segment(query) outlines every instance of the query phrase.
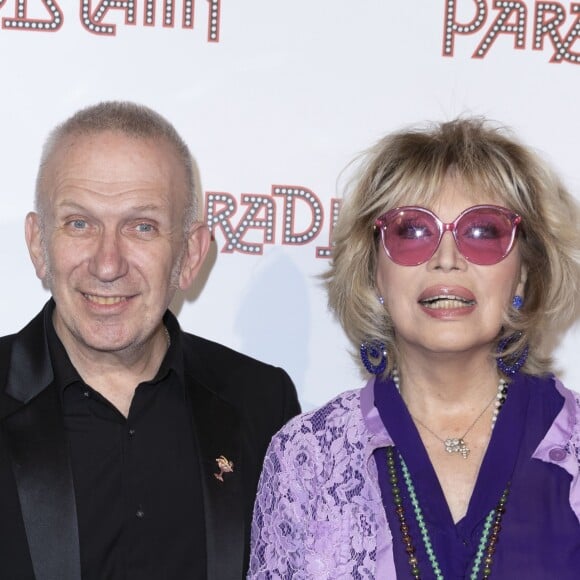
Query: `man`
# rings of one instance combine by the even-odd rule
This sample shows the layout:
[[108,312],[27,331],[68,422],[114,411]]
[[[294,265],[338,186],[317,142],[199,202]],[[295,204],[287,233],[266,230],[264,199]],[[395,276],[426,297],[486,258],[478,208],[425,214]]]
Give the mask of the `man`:
[[45,145],[37,180],[36,211],[26,216],[26,240],[36,273],[53,295],[42,312],[17,334],[0,339],[0,579],[85,580],[240,579],[247,568],[250,517],[263,457],[270,438],[299,408],[294,387],[285,372],[183,331],[168,307],[177,289],[187,290],[201,267],[209,245],[209,230],[198,221],[191,157],[187,146],[167,121],[149,109],[133,104],[110,102],[84,109],[56,128]]

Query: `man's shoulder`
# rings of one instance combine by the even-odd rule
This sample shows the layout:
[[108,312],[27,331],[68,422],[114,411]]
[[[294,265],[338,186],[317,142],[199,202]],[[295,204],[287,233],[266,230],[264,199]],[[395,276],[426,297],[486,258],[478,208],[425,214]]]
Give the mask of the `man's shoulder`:
[[279,368],[221,344],[213,341],[187,332],[182,332],[183,345],[186,352],[194,355],[204,366],[217,370],[221,373],[234,373],[246,372],[273,373],[284,372]]
[[265,446],[273,434],[292,417],[301,412],[295,387],[289,376],[283,369],[263,362],[216,342],[188,333],[182,332],[185,371],[191,380],[233,406],[254,432],[260,431],[266,434]]
[[0,336],[0,348],[4,349],[10,349],[12,345],[17,338],[21,336],[26,336],[31,333],[41,331],[40,321],[38,316],[28,322],[27,324],[17,331],[6,335]]
[[4,393],[8,378],[8,374],[10,369],[10,361],[13,343],[14,343],[15,334],[11,334],[0,337],[0,414],[2,416],[5,402],[5,393]]
[[33,398],[49,383],[52,375],[51,365],[49,360],[44,327],[45,308],[17,332],[0,337],[0,415],[4,414],[6,408],[12,409],[16,399],[20,404]]
[[294,401],[296,397],[296,392],[292,381],[284,369],[258,360],[224,345],[186,332],[182,332],[182,340],[186,372],[194,378],[221,396],[233,402],[241,403],[245,406],[248,396],[253,400],[260,399],[265,405],[270,401],[280,400],[288,398]]
[[0,337],[0,349],[2,354],[9,352],[16,339],[23,340],[27,345],[30,341],[35,347],[40,336],[44,336],[44,318],[47,305],[39,312],[22,327],[17,331]]
[[17,342],[21,345],[21,353],[17,360],[22,364],[27,365],[31,363],[29,359],[33,356],[39,356],[37,345],[38,337],[43,331],[39,315],[26,324],[23,328],[16,332],[2,336],[0,336],[0,381],[4,384],[9,368],[9,363],[12,357],[14,346]]
[[9,352],[17,334],[13,333],[8,335],[0,336],[0,356],[5,353]]

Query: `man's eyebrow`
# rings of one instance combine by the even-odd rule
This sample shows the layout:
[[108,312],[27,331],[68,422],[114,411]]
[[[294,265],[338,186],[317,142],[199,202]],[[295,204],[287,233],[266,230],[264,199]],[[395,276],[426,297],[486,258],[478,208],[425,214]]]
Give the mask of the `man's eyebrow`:
[[[70,209],[74,210],[85,211],[90,210],[86,206],[77,202],[73,200],[64,199],[56,205],[56,209]],[[163,207],[159,204],[155,204],[151,203],[147,204],[132,206],[126,209],[131,212],[143,212],[158,211]]]
[[85,210],[84,206],[72,200],[64,199],[56,204],[56,209],[72,209]]
[[128,210],[135,212],[143,212],[156,211],[161,210],[162,206],[158,204],[146,204],[142,205],[133,206]]

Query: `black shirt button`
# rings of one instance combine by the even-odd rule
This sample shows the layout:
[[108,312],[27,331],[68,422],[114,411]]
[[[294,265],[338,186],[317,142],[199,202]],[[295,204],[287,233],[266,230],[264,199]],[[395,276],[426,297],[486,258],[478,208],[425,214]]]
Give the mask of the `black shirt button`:
[[135,435],[135,429],[131,428],[128,430],[128,434],[131,438],[132,437]]
[[83,396],[86,398],[90,398],[90,392],[88,390],[84,390],[86,391],[83,391]]
[[137,518],[142,519],[144,518],[145,514],[143,510],[142,509],[138,509],[135,514]]

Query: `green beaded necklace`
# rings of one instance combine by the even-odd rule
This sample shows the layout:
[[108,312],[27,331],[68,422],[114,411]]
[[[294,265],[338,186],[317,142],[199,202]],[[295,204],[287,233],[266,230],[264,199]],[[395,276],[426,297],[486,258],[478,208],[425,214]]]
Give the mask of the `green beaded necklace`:
[[[481,571],[481,579],[486,580],[490,577],[493,558],[501,528],[501,522],[505,509],[509,492],[510,484],[508,483],[500,498],[497,506],[489,512],[486,518],[471,572],[469,576],[470,580],[477,580]],[[416,554],[416,550],[409,532],[395,465],[395,458],[393,447],[387,447],[387,465],[395,509],[407,555],[412,576],[417,579],[421,577]],[[404,480],[414,512],[417,524],[420,530],[424,547],[431,565],[432,570],[436,580],[444,580],[430,537],[408,468],[401,455],[398,455]]]

